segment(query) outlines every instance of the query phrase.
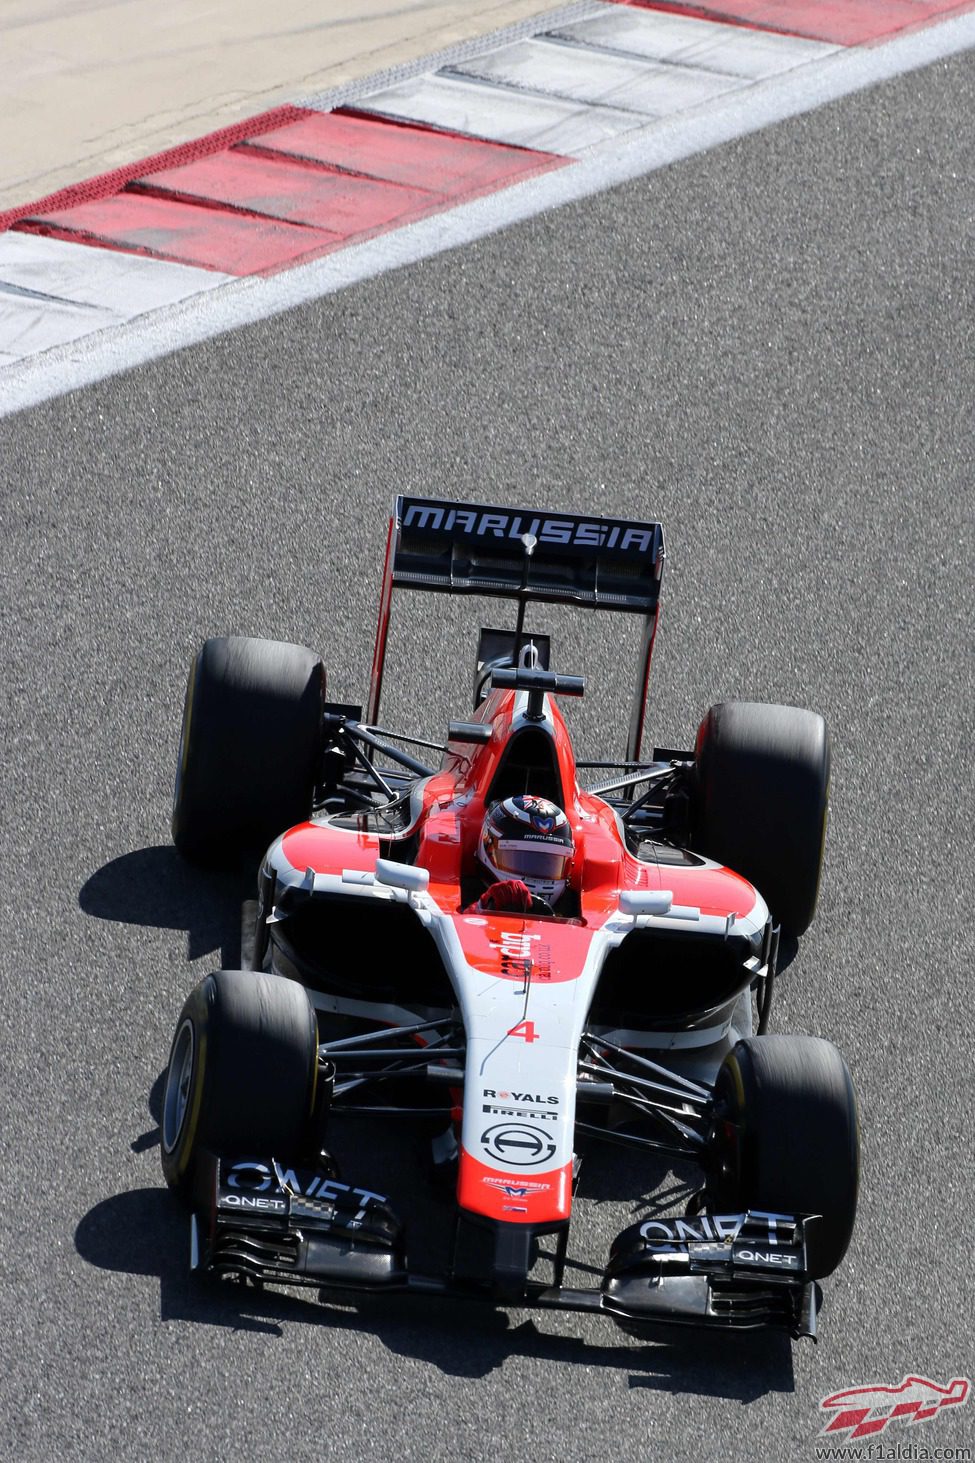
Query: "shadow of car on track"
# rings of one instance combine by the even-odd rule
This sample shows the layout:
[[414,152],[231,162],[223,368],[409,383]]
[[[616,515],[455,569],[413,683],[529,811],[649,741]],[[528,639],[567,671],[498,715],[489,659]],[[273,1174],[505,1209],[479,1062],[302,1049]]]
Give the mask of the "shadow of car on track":
[[256,861],[245,872],[220,872],[192,867],[179,857],[173,847],[162,845],[133,850],[110,861],[90,876],[79,893],[79,906],[88,915],[108,921],[187,931],[187,956],[189,961],[218,950],[224,967],[235,968],[240,959],[240,921],[242,900],[255,889]]
[[[662,1343],[644,1343],[620,1336],[615,1345],[542,1330],[532,1318],[518,1323],[508,1313],[478,1302],[413,1296],[365,1296],[348,1305],[326,1304],[291,1292],[193,1276],[188,1269],[188,1238],[185,1210],[162,1186],[129,1191],[97,1203],[76,1226],[75,1243],[80,1257],[98,1268],[160,1279],[160,1317],[165,1321],[210,1325],[280,1337],[285,1327],[301,1324],[372,1335],[393,1354],[428,1363],[446,1375],[475,1380],[489,1375],[514,1358],[629,1372],[627,1386],[717,1397],[747,1403],[771,1392],[792,1392],[794,1385],[790,1342],[781,1335],[714,1337],[697,1332]],[[588,1319],[564,1315],[558,1324],[586,1323]]]
[[[471,1302],[409,1300],[396,1312],[390,1299],[379,1309],[379,1299],[368,1298],[352,1319],[343,1318],[343,1324],[372,1333],[393,1354],[429,1363],[447,1375],[471,1379],[486,1377],[514,1358],[627,1373],[627,1387],[707,1396],[748,1403],[770,1393],[788,1393],[795,1390],[790,1341],[782,1335],[728,1337],[692,1332],[665,1340],[645,1341],[622,1335],[607,1318],[596,1322],[607,1342],[589,1339],[589,1318],[562,1312],[557,1331],[544,1329],[550,1321],[531,1318],[518,1321],[505,1312]],[[564,1334],[567,1327],[578,1328],[577,1334]]]
[[189,1238],[186,1210],[164,1186],[131,1190],[100,1201],[82,1217],[75,1231],[75,1246],[81,1258],[97,1268],[160,1279],[160,1319],[218,1325],[276,1335],[283,1334],[279,1320],[290,1319],[290,1297],[232,1285],[203,1284],[189,1271]]
[[[474,1300],[398,1295],[337,1296],[247,1285],[190,1273],[186,1208],[162,1185],[135,1189],[98,1202],[76,1226],[75,1245],[82,1259],[99,1268],[159,1279],[161,1317],[164,1321],[221,1326],[276,1337],[298,1323],[371,1335],[392,1354],[427,1363],[446,1375],[475,1380],[491,1375],[512,1358],[600,1368],[627,1375],[627,1386],[717,1397],[747,1403],[769,1393],[794,1391],[791,1343],[780,1334],[725,1336],[692,1331],[648,1343],[623,1334],[607,1319],[563,1313],[526,1318],[523,1310],[506,1311]],[[329,1143],[347,1177],[391,1194],[406,1227],[410,1265],[414,1273],[439,1273],[449,1249],[453,1207],[433,1192],[426,1181],[427,1147],[424,1132],[410,1127],[394,1135],[373,1119],[338,1126]],[[598,1149],[584,1162],[577,1217],[585,1250],[593,1256],[604,1248],[599,1204],[628,1198],[625,1221],[683,1207],[694,1188],[693,1170],[651,1169],[628,1149]],[[565,1277],[568,1285],[597,1285],[601,1268],[570,1253]],[[149,1094],[149,1110],[158,1122],[165,1074],[160,1072]],[[159,1139],[155,1130],[131,1144],[138,1153]]]

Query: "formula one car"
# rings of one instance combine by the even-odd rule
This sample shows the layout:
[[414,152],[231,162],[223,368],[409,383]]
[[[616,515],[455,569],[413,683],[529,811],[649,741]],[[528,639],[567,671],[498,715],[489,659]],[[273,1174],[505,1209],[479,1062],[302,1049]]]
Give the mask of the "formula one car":
[[[830,753],[824,720],[809,711],[742,701],[714,706],[700,725],[694,750],[643,749],[645,710],[664,556],[661,525],[399,497],[391,515],[368,708],[327,702],[322,661],[298,646],[241,638],[207,640],[192,665],[185,705],[172,822],[177,850],[199,864],[235,864],[252,847],[261,857],[245,970],[210,973],[185,1001],[172,1042],[161,1121],[163,1175],[191,1206],[192,1266],[216,1274],[345,1292],[461,1294],[503,1304],[602,1312],[629,1331],[654,1336],[661,1326],[774,1327],[815,1336],[821,1280],[843,1260],[854,1225],[858,1179],[857,1107],[844,1058],[824,1039],[767,1033],[781,935],[801,936],[816,910],[826,820]],[[517,604],[514,628],[480,630],[470,719],[450,723],[443,746],[380,729],[379,709],[393,591],[407,589],[506,597]],[[583,695],[583,678],[550,669],[550,637],[526,629],[526,609],[536,601],[642,615],[644,629],[626,752],[621,763],[577,761],[557,699]],[[348,1114],[432,1120],[452,1187],[453,1237],[440,1274],[419,1274],[408,1264],[406,1234],[387,1196],[340,1177],[327,1147],[329,1129]],[[601,1139],[697,1164],[701,1186],[682,1216],[645,1218],[616,1237],[598,1285],[584,1290],[563,1283],[579,1155]],[[553,807],[561,821],[559,879],[515,910],[491,906],[483,840],[492,809]],[[543,875],[550,854],[544,832],[521,868]]]

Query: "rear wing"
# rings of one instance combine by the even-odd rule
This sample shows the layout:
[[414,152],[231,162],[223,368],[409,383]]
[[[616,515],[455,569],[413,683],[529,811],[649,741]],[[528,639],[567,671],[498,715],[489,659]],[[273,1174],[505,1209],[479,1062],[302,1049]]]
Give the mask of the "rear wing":
[[390,522],[367,716],[369,724],[377,723],[393,590],[397,588],[509,598],[515,601],[572,604],[585,608],[639,614],[644,617],[639,675],[627,746],[627,761],[639,761],[664,555],[663,532],[659,523],[398,496]]

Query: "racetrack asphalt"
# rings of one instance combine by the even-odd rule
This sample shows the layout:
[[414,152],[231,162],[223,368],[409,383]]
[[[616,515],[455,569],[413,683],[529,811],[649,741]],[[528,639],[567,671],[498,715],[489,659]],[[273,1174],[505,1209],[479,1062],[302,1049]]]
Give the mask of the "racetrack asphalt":
[[[0,422],[4,607],[2,819],[5,1020],[1,1037],[5,1365],[0,1385],[0,1455],[11,1458],[589,1459],[813,1458],[822,1395],[861,1383],[971,1375],[972,1055],[972,522],[975,281],[971,178],[975,69],[969,53],[499,234]],[[397,490],[661,518],[669,550],[649,724],[658,743],[686,746],[708,704],[735,696],[808,704],[826,714],[835,740],[831,822],[821,914],[779,983],[774,1028],[826,1034],[847,1053],[861,1098],[864,1172],[859,1226],[847,1263],[827,1284],[820,1345],[694,1338],[646,1347],[597,1319],[496,1313],[396,1301],[331,1312],[306,1300],[190,1285],[185,1221],[161,1185],[155,1135],[160,1073],[181,999],[233,944],[235,881],[188,872],[168,850],[168,809],[185,667],[204,634],[253,633],[307,642],[326,653],[335,699],[364,699],[387,511]],[[387,715],[433,733],[466,710],[475,617],[469,606],[418,597],[399,601]],[[632,663],[618,648],[618,623],[540,614],[556,627],[558,667],[588,674],[588,698],[571,712],[579,743],[594,757],[622,750]],[[594,1267],[666,1174],[613,1157],[591,1162],[577,1209],[571,1254]],[[917,1445],[972,1446],[975,1410],[966,1407],[910,1432]]]

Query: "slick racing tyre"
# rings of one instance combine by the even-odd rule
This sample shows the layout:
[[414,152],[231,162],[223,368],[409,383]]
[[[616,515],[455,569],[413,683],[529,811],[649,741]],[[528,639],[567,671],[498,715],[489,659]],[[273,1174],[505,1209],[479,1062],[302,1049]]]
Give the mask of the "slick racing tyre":
[[710,1213],[739,1213],[751,1208],[775,1213],[823,1216],[807,1233],[807,1257],[811,1279],[827,1276],[841,1263],[849,1245],[856,1217],[859,1167],[859,1139],[857,1109],[850,1073],[838,1049],[823,1039],[798,1035],[772,1035],[741,1040],[726,1058],[718,1074],[715,1093],[715,1123],[710,1145],[706,1200]]
[[284,643],[240,637],[208,639],[191,666],[185,701],[172,815],[173,840],[180,854],[194,862],[215,865],[235,865],[243,848],[266,846],[278,834],[309,815],[322,752],[322,724],[325,678],[322,662],[308,649]]
[[830,743],[825,721],[818,714],[798,708],[750,702],[726,702],[711,708],[699,729],[696,746],[697,786],[692,810],[693,848],[749,879],[762,894],[774,919],[787,933],[797,937],[806,931],[815,913],[823,859],[830,770]]
[[161,1127],[161,1154],[163,1175],[171,1188],[189,1197],[198,1158],[203,1150],[220,1156],[267,1155],[288,1163],[301,1157],[310,1141],[317,1082],[317,1023],[304,988],[288,979],[259,972],[221,970],[207,976],[192,992],[181,1010],[171,1048],[164,1093]]

